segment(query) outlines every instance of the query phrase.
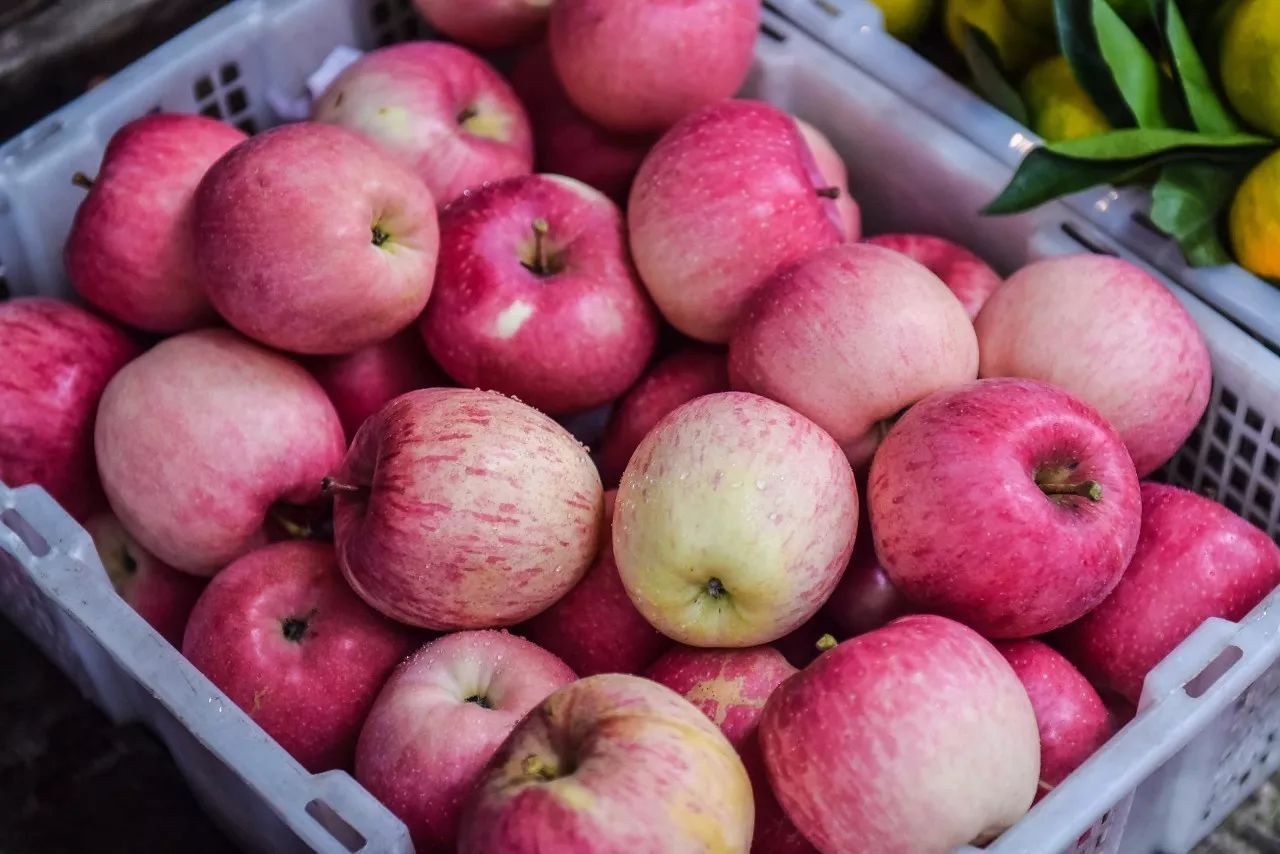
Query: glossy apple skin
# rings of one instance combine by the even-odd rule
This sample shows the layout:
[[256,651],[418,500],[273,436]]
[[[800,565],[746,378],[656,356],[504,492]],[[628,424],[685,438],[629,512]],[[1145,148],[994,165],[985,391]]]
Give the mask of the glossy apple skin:
[[382,341],[410,324],[419,315],[431,292],[439,243],[437,216],[432,196],[414,174],[354,132],[329,125],[305,122],[273,128],[232,149],[208,171],[197,190],[195,206],[195,257],[200,281],[216,309],[236,330],[278,349],[307,354],[342,354]]
[[128,335],[115,325],[69,303],[48,298],[30,297],[0,303],[0,336],[4,357],[0,362],[0,480],[11,487],[38,483],[74,517],[82,521],[105,504],[95,464],[93,441],[94,420],[104,388],[115,373],[141,351]]
[[972,630],[940,616],[907,616],[881,629],[841,643],[774,691],[766,704],[758,731],[773,790],[793,822],[821,851],[839,854],[874,851],[886,854],[946,854],[964,843],[988,841],[1023,815],[1034,797],[1039,769],[1039,740],[1033,707],[1015,673],[994,648]]
[[[1060,389],[1032,380],[1002,379],[979,381],[933,395],[910,409],[892,428],[872,463],[868,499],[876,550],[892,582],[922,611],[942,614],[964,622],[990,638],[1028,637],[1067,625],[1099,604],[1115,587],[1135,550],[1141,513],[1137,476],[1119,436],[1093,408]],[[1080,495],[1046,495],[1035,479],[1074,465],[1074,470],[1059,482],[1097,482],[1102,492],[1097,502]]]
[[722,650],[676,647],[664,655],[646,671],[645,676],[671,689],[689,701],[715,722],[738,752],[750,779],[755,800],[755,825],[751,850],[765,854],[804,854],[815,851],[786,816],[771,790],[757,735],[758,724],[767,699],[778,686],[797,671],[777,650],[767,647]]
[[1113,733],[1111,714],[1098,693],[1087,680],[1067,659],[1043,642],[1034,640],[996,642],[997,648],[1014,670],[1027,692],[1036,716],[1041,745],[1040,778],[1037,800],[1060,783],[1104,744]]
[[482,50],[505,48],[529,42],[537,38],[546,26],[551,0],[468,0],[461,2],[454,0],[414,0],[414,6],[433,27],[457,42]]
[[111,513],[100,513],[83,524],[91,538],[112,586],[122,599],[175,648],[181,648],[185,628],[191,612],[206,585],[206,580],[174,569],[158,560],[139,545]]
[[334,494],[335,541],[343,573],[358,594],[385,615],[412,625],[445,631],[517,624],[550,606],[573,587],[591,565],[602,537],[603,489],[586,450],[558,424],[530,407],[494,392],[440,388],[415,391],[397,398],[363,424],[335,478],[355,490]]
[[365,420],[394,398],[409,391],[448,384],[448,379],[430,358],[416,329],[412,327],[392,337],[342,356],[318,357],[308,362],[307,366],[328,395],[338,414],[348,438],[352,438]]
[[[523,626],[522,633],[532,642],[558,656],[581,677],[603,673],[639,673],[671,645],[670,641],[648,623],[635,607],[622,584],[613,554],[611,538],[604,536],[600,552],[580,582],[559,600]],[[616,492],[605,492],[605,531],[611,525]]]
[[111,137],[94,183],[77,210],[63,254],[69,280],[80,296],[103,312],[124,323],[150,332],[174,333],[212,322],[216,316],[197,278],[193,258],[193,203],[196,187],[210,166],[231,148],[248,138],[243,132],[223,122],[196,115],[156,114],[130,121]]
[[850,564],[820,613],[837,638],[848,638],[867,633],[911,612],[911,606],[904,595],[894,586],[875,554],[870,528],[866,527],[869,536],[858,538]]
[[927,395],[976,379],[978,368],[978,341],[962,306],[939,279],[922,266],[900,254],[864,244],[846,243],[814,253],[803,261],[777,273],[749,301],[729,344],[729,380],[735,389],[754,392],[786,404],[817,423],[842,445],[855,467],[868,463],[884,431],[883,423]]
[[228,330],[201,330],[166,339],[119,372],[102,395],[94,436],[99,472],[114,513],[144,548],[166,564],[197,575],[213,575],[237,557],[265,542],[264,522],[274,502],[307,505],[319,499],[321,479],[341,462],[345,444],[340,420],[320,385],[299,365]]
[[[650,358],[657,340],[658,316],[631,264],[621,210],[603,194],[573,179],[549,175],[515,177],[474,191],[445,209],[441,221],[442,245],[435,292],[421,320],[421,332],[433,357],[459,384],[503,392],[553,415],[585,411],[615,399],[636,381]],[[547,224],[543,246],[556,270],[540,274],[525,265],[536,263],[534,222]]]
[[844,235],[847,240],[856,241],[861,240],[862,228],[861,210],[849,187],[847,166],[826,135],[804,120],[796,118],[797,125],[815,160],[818,170],[829,186],[837,189],[839,193],[835,201],[843,227]]
[[948,286],[963,306],[970,319],[976,318],[982,307],[1003,281],[999,274],[977,255],[960,245],[936,236],[921,234],[893,233],[867,238],[867,243],[896,251],[909,257],[926,267]]
[[[382,685],[402,658],[423,640],[420,635],[379,615],[359,600],[343,582],[330,545],[297,541],[266,546],[237,560],[211,582],[191,614],[182,645],[183,654],[233,702],[242,709],[301,764],[313,773],[350,767],[359,731]],[[306,625],[296,640],[286,637],[286,623],[298,620]]]
[[704,714],[671,690],[639,676],[604,674],[582,679],[554,693],[520,722],[481,776],[462,822],[458,851],[462,854],[569,852],[577,854],[629,854],[640,851],[718,852],[744,854],[749,850],[753,820],[752,793],[747,773],[729,741]]
[[730,390],[724,351],[690,346],[682,349],[658,362],[619,400],[612,413],[601,441],[597,459],[605,484],[617,484],[636,448],[657,423],[678,406],[704,395]]
[[1156,483],[1142,484],[1142,528],[1135,555],[1120,584],[1103,603],[1055,637],[1055,645],[1098,686],[1115,691],[1133,703],[1139,702],[1146,674],[1209,617],[1239,621],[1280,583],[1280,552],[1266,534],[1217,503],[1183,489]]
[[838,445],[811,421],[781,405],[751,394],[729,392],[701,397],[674,410],[644,439],[632,458],[619,487],[612,530],[615,559],[629,596],[643,615],[668,637],[695,647],[742,647],[768,643],[792,631],[814,614],[831,593],[849,559],[856,533],[858,500],[853,474]]
[[1193,319],[1170,290],[1146,272],[1123,259],[1092,254],[1060,257],[1034,263],[1016,272],[989,300],[975,322],[981,351],[981,376],[1025,376],[1058,385],[1095,407],[1118,430],[1132,456],[1140,478],[1149,475],[1167,461],[1187,438],[1205,411],[1213,383],[1207,346]]
[[547,696],[577,679],[572,670],[555,656],[521,638],[499,631],[474,631],[446,635],[427,644],[400,665],[382,689],[362,729],[355,755],[355,778],[408,826],[417,854],[454,851],[461,812],[475,780],[515,725]]
[[531,130],[524,109],[506,81],[485,60],[463,48],[442,42],[407,42],[369,52],[348,67],[333,81],[313,107],[313,120],[341,125],[366,135],[420,177],[441,207],[458,198],[464,190],[532,171],[534,153]]
[[[816,191],[828,186],[793,118],[776,108],[756,101],[724,101],[693,113],[667,132],[644,160],[633,184],[627,213],[633,257],[642,278],[662,313],[680,331],[701,341],[727,342],[748,298],[774,271],[844,239],[844,227],[836,204]],[[743,175],[770,175],[770,181],[743,181]]]
[[549,44],[557,73],[574,104],[595,121],[620,133],[663,131],[694,111],[732,96],[742,86],[753,57],[761,6],[757,0],[680,0],[676,2],[644,0],[570,0],[553,4],[549,26]]
[[565,175],[591,185],[620,204],[625,204],[632,181],[643,159],[657,138],[651,134],[621,134],[606,129],[587,118],[573,105],[556,76],[547,46],[543,43],[527,49],[511,72],[510,83],[526,108],[532,126],[537,169],[544,173]]

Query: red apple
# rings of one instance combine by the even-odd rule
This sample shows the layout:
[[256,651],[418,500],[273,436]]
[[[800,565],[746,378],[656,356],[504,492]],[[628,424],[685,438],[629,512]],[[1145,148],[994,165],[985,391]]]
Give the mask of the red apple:
[[535,854],[539,852],[670,852],[701,851],[746,854],[752,835],[753,814],[751,784],[737,754],[718,728],[690,703],[659,684],[630,675],[604,674],[581,679],[555,692],[525,717],[494,756],[475,789],[461,824],[458,854]]
[[1003,280],[987,263],[964,247],[942,238],[930,235],[897,233],[880,235],[870,238],[865,242],[901,253],[925,266],[947,285],[964,307],[969,317],[974,319],[993,292],[1001,285]]
[[1039,798],[1056,786],[1093,754],[1109,739],[1113,731],[1111,715],[1104,702],[1085,677],[1062,656],[1044,643],[1034,640],[997,642],[997,648],[1009,663],[1026,689],[1036,716],[1041,746]]
[[654,136],[647,134],[622,134],[607,130],[588,119],[572,104],[555,74],[546,43],[528,49],[517,63],[510,76],[511,85],[525,106],[533,129],[537,165],[540,172],[564,175],[591,185],[619,203],[624,204],[637,169],[654,142]]
[[184,632],[190,613],[205,587],[205,580],[176,570],[158,560],[139,545],[114,516],[105,512],[89,519],[84,526],[92,539],[99,557],[110,581],[121,598],[174,647],[181,647]]
[[658,362],[618,403],[612,413],[600,444],[598,460],[603,479],[608,484],[617,484],[637,446],[661,419],[679,406],[695,398],[729,389],[725,356],[723,352],[699,347],[686,347]]
[[989,841],[1027,812],[1036,791],[1040,751],[1035,715],[1026,693],[1013,670],[990,644],[967,627],[938,616],[911,616],[837,646],[774,691],[764,709],[758,732],[774,792],[796,826],[823,852],[909,852],[913,854],[946,854],[962,844]]
[[1141,533],[1133,559],[1118,587],[1103,603],[1059,634],[1059,648],[1098,686],[1118,693],[1134,704],[1139,702],[1146,674],[1209,617],[1239,621],[1280,583],[1280,553],[1268,535],[1208,498],[1165,484],[1143,483],[1141,490],[1142,508]]
[[320,123],[296,123],[269,130],[234,148],[211,168],[198,187],[195,206],[195,258],[202,284],[219,313],[245,335],[277,348],[307,354],[346,353],[378,342],[409,325],[421,311],[431,291],[439,240],[434,200],[420,180],[385,153],[350,131]]
[[876,550],[893,583],[920,609],[959,619],[991,638],[1028,637],[1067,625],[1099,604],[1115,587],[1135,550],[1141,513],[1137,477],[1119,436],[1093,408],[1060,389],[1033,380],[1003,379],[979,381],[933,395],[910,409],[893,427],[873,460],[868,497]]
[[363,422],[395,397],[412,390],[447,384],[447,379],[430,358],[416,329],[410,328],[386,340],[341,356],[321,357],[312,360],[308,366],[333,403],[348,438],[352,437]]
[[754,395],[730,392],[703,396],[674,410],[651,431],[633,455],[619,487],[613,524],[613,548],[624,587],[642,614],[665,635],[692,646],[741,647],[768,643],[794,630],[816,612],[830,594],[849,559],[856,532],[858,500],[853,474],[837,444],[811,421],[781,405]]
[[1207,346],[1193,319],[1168,288],[1137,266],[1118,258],[1093,254],[1060,257],[1034,263],[1016,272],[989,300],[975,322],[981,351],[980,375],[1029,377],[1058,385],[1093,406],[1115,427],[1128,447],[1140,477],[1145,477],[1166,462],[1187,438],[1205,411],[1213,383]]
[[0,363],[0,480],[12,487],[38,483],[72,515],[81,521],[105,504],[94,461],[93,426],[101,395],[111,377],[140,351],[118,327],[66,302],[45,298],[23,298],[0,303],[0,335],[4,356]]
[[766,854],[810,852],[814,850],[786,816],[771,790],[757,735],[758,724],[766,701],[775,689],[797,671],[777,650],[766,647],[730,650],[705,650],[677,647],[664,655],[647,670],[647,677],[675,691],[692,703],[718,725],[738,752],[750,778],[755,799],[755,826],[751,850]]
[[[826,183],[793,118],[767,103],[725,100],[688,116],[661,138],[643,162],[633,186],[628,209],[631,249],[641,276],[664,315],[680,332],[710,342],[727,342],[748,298],[774,271],[844,239],[844,226],[834,201],[825,193]],[[679,62],[671,62],[683,75],[690,72]],[[744,176],[769,176],[769,180],[744,180]]]
[[[879,628],[911,611],[911,606],[903,595],[893,584],[875,553],[873,537],[865,536],[858,539],[849,565],[820,613],[830,632],[841,638],[853,637]],[[870,531],[869,522],[860,523],[863,531]]]
[[497,631],[459,632],[434,640],[401,664],[383,687],[361,731],[355,757],[355,778],[408,826],[417,854],[455,851],[460,812],[478,776],[515,725],[550,694],[575,680],[573,671],[553,655],[516,636]]
[[858,241],[862,235],[861,211],[849,188],[847,166],[826,135],[804,120],[795,118],[799,129],[815,160],[816,165],[828,188],[836,192],[835,203],[839,211],[846,240]]
[[493,392],[438,388],[410,392],[394,400],[361,426],[337,475],[327,481],[334,498],[335,541],[343,573],[356,591],[376,609],[404,623],[441,630],[514,625],[544,610],[570,590],[586,572],[602,539],[603,490],[587,451],[560,425],[528,406]]
[[729,367],[731,386],[783,402],[816,422],[839,442],[855,466],[867,464],[885,431],[885,425],[907,407],[933,393],[973,380],[978,371],[978,346],[973,327],[959,302],[941,281],[921,265],[895,252],[863,244],[848,243],[826,249],[774,275],[747,304],[730,344]]
[[[531,171],[534,157],[531,131],[525,111],[506,81],[480,57],[458,46],[440,42],[410,42],[374,50],[350,65],[333,81],[313,107],[312,119],[344,126],[365,134],[419,175],[441,207],[461,196],[464,190]],[[453,3],[459,10],[477,5],[473,2]]]
[[741,87],[752,62],[762,5],[756,0],[557,0],[551,8],[549,41],[556,70],[573,102],[590,118],[611,129],[626,132],[662,131],[697,109],[730,97]]
[[552,0],[423,0],[413,0],[415,7],[433,27],[452,39],[475,48],[488,50],[509,47],[536,39],[545,26]]
[[420,329],[430,351],[442,368],[462,385],[490,389],[512,395],[553,415],[592,409],[619,396],[637,380],[652,353],[657,337],[658,318],[630,261],[621,211],[605,195],[575,180],[551,174],[516,177],[478,189],[446,208],[441,218],[441,250],[435,293],[423,316]]
[[98,175],[93,180],[77,174],[77,182],[90,188],[74,218],[64,251],[65,269],[74,288],[88,302],[119,321],[153,332],[171,333],[207,324],[215,314],[196,276],[193,252],[193,201],[196,187],[210,166],[227,151],[247,138],[243,132],[222,122],[196,115],[154,114],[131,121],[114,134],[106,148]]
[[192,613],[183,640],[182,653],[232,701],[243,710],[309,771],[316,773],[350,766],[360,729],[378,693],[397,663],[422,639],[417,634],[382,617],[359,600],[342,581],[330,545],[299,541],[272,545],[250,553],[231,564],[211,582]]
[[[670,641],[645,620],[628,597],[618,572],[610,539],[605,536],[600,552],[582,580],[560,600],[524,625],[523,634],[536,644],[560,657],[581,677],[600,673],[638,673],[670,646]],[[605,492],[605,531],[611,525],[616,492]]]
[[121,370],[103,393],[95,430],[96,461],[113,511],[138,542],[160,561],[196,575],[213,575],[234,559],[265,541],[263,525],[274,503],[308,504],[320,498],[320,480],[341,462],[345,444],[341,424],[322,388],[302,367],[225,329],[189,332],[162,342]]

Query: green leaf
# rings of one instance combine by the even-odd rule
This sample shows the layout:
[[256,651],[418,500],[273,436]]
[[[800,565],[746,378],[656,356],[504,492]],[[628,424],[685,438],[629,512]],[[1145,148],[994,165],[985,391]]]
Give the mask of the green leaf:
[[1153,188],[1151,218],[1155,225],[1178,241],[1188,262],[1193,266],[1215,266],[1232,262],[1231,258],[1222,241],[1219,225],[1222,212],[1229,203],[1248,166],[1237,163],[1208,163],[1180,162],[1165,166]]
[[1174,0],[1162,0],[1160,4],[1161,30],[1170,53],[1178,81],[1190,115],[1197,129],[1212,133],[1232,133],[1240,131],[1241,127],[1219,97],[1178,7]]
[[1024,126],[1029,125],[1029,116],[1025,105],[1018,91],[1003,75],[997,50],[994,44],[984,31],[970,25],[966,25],[963,55],[974,81],[975,86],[981,95],[1003,112]]
[[1170,126],[1161,108],[1161,72],[1154,59],[1140,40],[1106,0],[1092,0],[1093,21],[1100,51],[1125,102],[1139,127],[1144,128],[1161,128]]
[[1081,86],[1114,128],[1134,127],[1135,120],[1101,52],[1093,23],[1092,0],[1054,0],[1057,29],[1061,48]]
[[1266,138],[1248,134],[1210,135],[1172,129],[1128,129],[1086,138],[1048,144],[1032,150],[1024,159],[1007,186],[983,211],[989,214],[1005,214],[1021,212],[1053,199],[1100,184],[1131,181],[1154,167],[1174,162],[1196,161],[1244,164],[1255,162],[1274,142]]

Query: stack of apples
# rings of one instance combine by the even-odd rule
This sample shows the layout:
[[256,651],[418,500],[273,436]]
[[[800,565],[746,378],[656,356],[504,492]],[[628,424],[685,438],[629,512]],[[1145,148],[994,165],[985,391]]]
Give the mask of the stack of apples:
[[[307,120],[252,136],[198,116],[148,115],[116,133],[77,213],[65,251],[68,276],[87,307],[37,297],[0,304],[0,479],[41,485],[89,527],[121,595],[308,770],[347,769],[405,822],[419,851],[943,852],[996,837],[1110,737],[1113,708],[1138,702],[1146,673],[1208,616],[1239,619],[1280,582],[1280,554],[1268,537],[1210,500],[1149,480],[1201,419],[1213,384],[1207,347],[1189,314],[1159,282],[1126,261],[1097,255],[1041,259],[1004,280],[971,252],[934,236],[898,234],[864,240],[843,162],[821,132],[768,104],[732,99],[749,69],[761,10],[756,0],[418,1],[425,16],[452,40],[397,44],[365,55],[334,79]],[[592,452],[557,421],[604,406],[613,414]],[[510,83],[464,44],[481,50],[527,45]]]

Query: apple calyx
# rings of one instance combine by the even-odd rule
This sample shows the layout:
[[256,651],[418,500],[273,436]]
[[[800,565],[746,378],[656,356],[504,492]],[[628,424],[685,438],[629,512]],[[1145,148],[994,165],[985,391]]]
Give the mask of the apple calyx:
[[307,633],[310,621],[316,613],[314,609],[305,615],[288,617],[281,621],[281,633],[287,641],[299,644]]
[[324,496],[332,496],[338,493],[344,493],[351,494],[364,492],[367,488],[364,487],[340,481],[333,477],[329,476],[322,479],[321,486],[321,491]]
[[713,599],[719,599],[728,597],[728,592],[721,580],[713,576],[706,584],[706,593]]
[[465,698],[465,702],[472,703],[483,709],[492,710],[493,706],[491,702],[485,695],[476,694]]
[[381,227],[380,223],[374,223],[371,227],[371,233],[372,237],[371,242],[375,247],[382,247],[390,238],[390,234]]
[[842,193],[838,186],[829,186],[827,187],[817,188],[815,191],[818,196],[829,199],[838,199]]
[[554,764],[536,755],[531,754],[524,759],[521,764],[521,770],[526,777],[535,777],[545,781],[552,781],[560,777],[559,769]]
[[1074,472],[1075,464],[1067,466],[1057,466],[1042,468],[1035,473],[1034,480],[1043,493],[1050,498],[1077,496],[1085,498],[1095,503],[1102,499],[1103,491],[1101,484],[1093,480],[1079,481],[1071,481],[1067,479]]
[[473,105],[468,105],[459,111],[456,117],[457,124],[465,127],[467,123],[479,115],[479,110]]
[[838,642],[832,634],[826,633],[819,638],[815,645],[816,649],[820,652],[825,652],[837,646]]
[[95,181],[84,173],[78,171],[73,174],[71,181],[72,185],[88,190],[94,186]]
[[548,276],[553,275],[561,271],[563,267],[557,255],[549,250],[547,244],[547,235],[549,231],[549,225],[546,219],[539,217],[531,222],[531,229],[533,233],[533,239],[531,251],[524,253],[525,257],[521,261],[521,265],[537,276]]

